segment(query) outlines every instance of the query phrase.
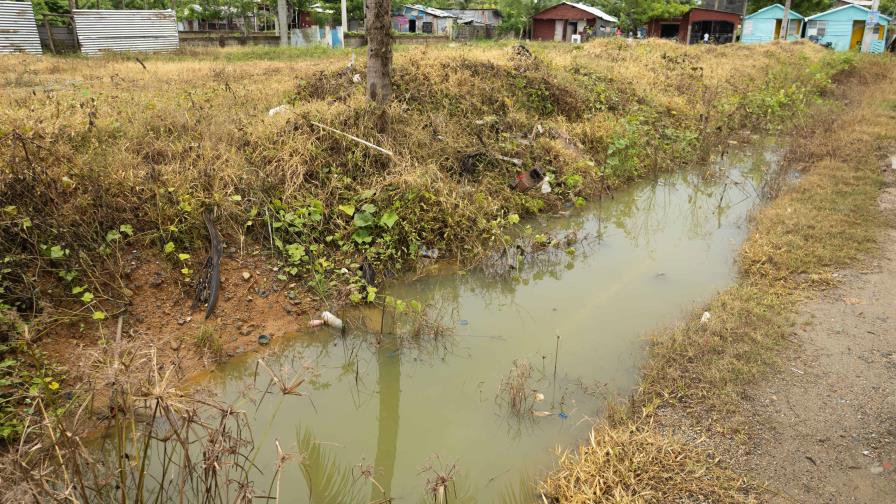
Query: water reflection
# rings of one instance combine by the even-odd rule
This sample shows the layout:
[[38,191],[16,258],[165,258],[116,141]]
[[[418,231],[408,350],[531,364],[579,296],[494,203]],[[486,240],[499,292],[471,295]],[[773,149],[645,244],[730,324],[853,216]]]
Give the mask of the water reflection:
[[[751,208],[767,191],[763,176],[775,164],[761,151],[728,158],[703,170],[662,177],[560,216],[539,216],[518,239],[557,245],[535,247],[537,254],[512,244],[500,259],[514,267],[458,272],[450,271],[384,287],[381,292],[430,306],[432,316],[450,329],[410,321],[404,327],[393,311],[377,307],[340,313],[354,328],[343,334],[326,328],[283,339],[266,358],[272,368],[306,372],[310,398],[272,395],[257,404],[252,416],[259,451],[254,459],[268,478],[274,468],[273,439],[295,439],[294,451],[308,454],[301,478],[284,479],[281,483],[293,502],[367,502],[388,496],[405,501],[431,501],[432,482],[450,474],[451,502],[519,502],[531,497],[530,476],[550,468],[554,446],[569,445],[582,438],[608,395],[625,394],[636,386],[646,333],[667,323],[729,283],[734,273],[733,257],[746,231],[745,222]],[[532,365],[531,393],[545,396],[535,408],[544,414],[515,422],[504,413],[497,396],[510,366],[519,358]],[[237,398],[251,377],[254,356],[227,363],[212,384],[224,397]],[[327,500],[340,491],[349,499]]]

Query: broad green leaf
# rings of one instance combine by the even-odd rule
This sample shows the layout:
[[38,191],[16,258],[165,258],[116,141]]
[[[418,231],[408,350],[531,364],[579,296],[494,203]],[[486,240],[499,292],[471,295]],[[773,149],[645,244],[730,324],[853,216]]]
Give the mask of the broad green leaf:
[[88,303],[89,303],[94,299],[94,295],[90,292],[85,292],[80,298],[83,302]]
[[353,223],[356,227],[361,228],[366,227],[370,225],[374,222],[373,217],[370,213],[366,212],[359,212],[354,215]]
[[372,213],[376,212],[377,208],[375,205],[369,203],[362,205],[362,210],[365,212]]
[[359,243],[369,243],[372,241],[372,237],[366,229],[359,229],[353,233],[352,238],[355,241]]
[[176,256],[182,261],[185,261],[191,257],[190,254],[184,253],[180,253]]
[[343,212],[349,216],[353,216],[355,211],[355,209],[354,205],[350,204],[346,204],[344,205],[340,205],[339,204],[338,209]]
[[164,246],[163,250],[165,254],[169,254],[175,250],[175,246],[173,242],[167,242]]
[[511,224],[517,224],[520,220],[520,218],[518,214],[514,213],[515,214],[510,214],[507,218],[508,222]]
[[132,226],[129,224],[125,224],[120,226],[119,231],[129,236],[133,236],[134,231]]
[[86,285],[82,286],[75,286],[71,289],[71,293],[74,294],[78,294],[84,291],[87,287]]
[[98,311],[100,310],[93,312],[92,318],[95,320],[104,320],[106,317],[106,313],[103,311]]
[[393,211],[388,211],[382,215],[380,219],[380,224],[388,228],[392,228],[398,219],[398,215]]
[[242,201],[242,199],[241,195],[237,195],[239,194],[235,195],[232,195],[228,198],[232,201],[237,202]]
[[50,248],[50,257],[54,259],[62,258],[66,255],[66,251],[59,245],[55,245]]
[[105,238],[107,242],[112,242],[121,239],[121,234],[116,230],[111,230],[106,233],[106,234]]

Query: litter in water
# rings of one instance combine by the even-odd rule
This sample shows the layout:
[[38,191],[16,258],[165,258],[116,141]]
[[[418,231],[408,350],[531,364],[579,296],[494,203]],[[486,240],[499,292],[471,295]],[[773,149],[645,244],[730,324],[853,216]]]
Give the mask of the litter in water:
[[343,324],[342,320],[337,317],[329,311],[325,311],[320,315],[324,323],[328,325],[337,329],[343,329]]
[[533,411],[533,415],[537,417],[545,417],[553,415],[553,413],[549,411],[544,411],[540,410],[538,411]]
[[322,326],[326,323],[323,320],[315,319],[309,321],[308,326],[313,328]]
[[459,321],[459,325],[464,326],[465,326],[469,325],[469,321],[464,319],[463,319]]
[[564,412],[561,412],[558,414],[559,418],[563,419],[567,419],[568,418],[568,414]]

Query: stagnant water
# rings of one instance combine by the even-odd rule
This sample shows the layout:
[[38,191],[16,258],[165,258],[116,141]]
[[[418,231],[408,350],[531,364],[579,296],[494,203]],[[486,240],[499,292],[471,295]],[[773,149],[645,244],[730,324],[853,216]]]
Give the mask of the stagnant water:
[[[307,330],[279,341],[264,359],[280,373],[311,373],[314,378],[301,387],[307,397],[269,394],[257,407],[240,395],[255,376],[257,355],[244,355],[220,367],[208,384],[226,400],[237,402],[249,412],[257,452],[253,460],[265,475],[258,475],[257,488],[266,490],[275,467],[275,439],[285,451],[305,453],[305,472],[293,462],[283,466],[279,492],[289,502],[370,502],[382,497],[382,491],[358,477],[362,467],[372,466],[374,480],[397,502],[426,502],[426,482],[438,473],[453,476],[449,502],[513,502],[532,494],[533,481],[551,467],[557,447],[573,447],[586,436],[590,419],[597,417],[609,397],[626,395],[636,386],[647,335],[699,305],[733,280],[736,252],[746,234],[748,213],[761,198],[763,176],[775,163],[771,149],[759,148],[726,157],[704,170],[684,172],[647,181],[563,215],[543,216],[529,223],[534,232],[558,237],[575,233],[574,255],[564,246],[533,257],[521,267],[497,276],[481,270],[432,274],[383,289],[394,297],[426,303],[447,327],[438,337],[408,338],[372,337],[380,328],[380,312],[366,313],[367,331],[356,326],[342,334],[331,328]],[[517,359],[525,359],[532,368],[522,417],[510,413],[501,384]]]

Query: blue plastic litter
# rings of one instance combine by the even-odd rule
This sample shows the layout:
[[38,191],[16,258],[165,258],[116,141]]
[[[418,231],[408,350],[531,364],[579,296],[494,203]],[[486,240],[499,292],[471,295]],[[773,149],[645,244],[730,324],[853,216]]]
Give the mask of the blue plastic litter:
[[561,412],[557,415],[562,419],[564,419],[568,418],[568,414],[564,413],[566,412]]
[[459,321],[459,325],[464,326],[465,326],[469,325],[469,321],[465,319]]
[[270,341],[270,336],[266,335],[267,334],[263,334],[258,336],[258,343],[261,345],[267,345]]

